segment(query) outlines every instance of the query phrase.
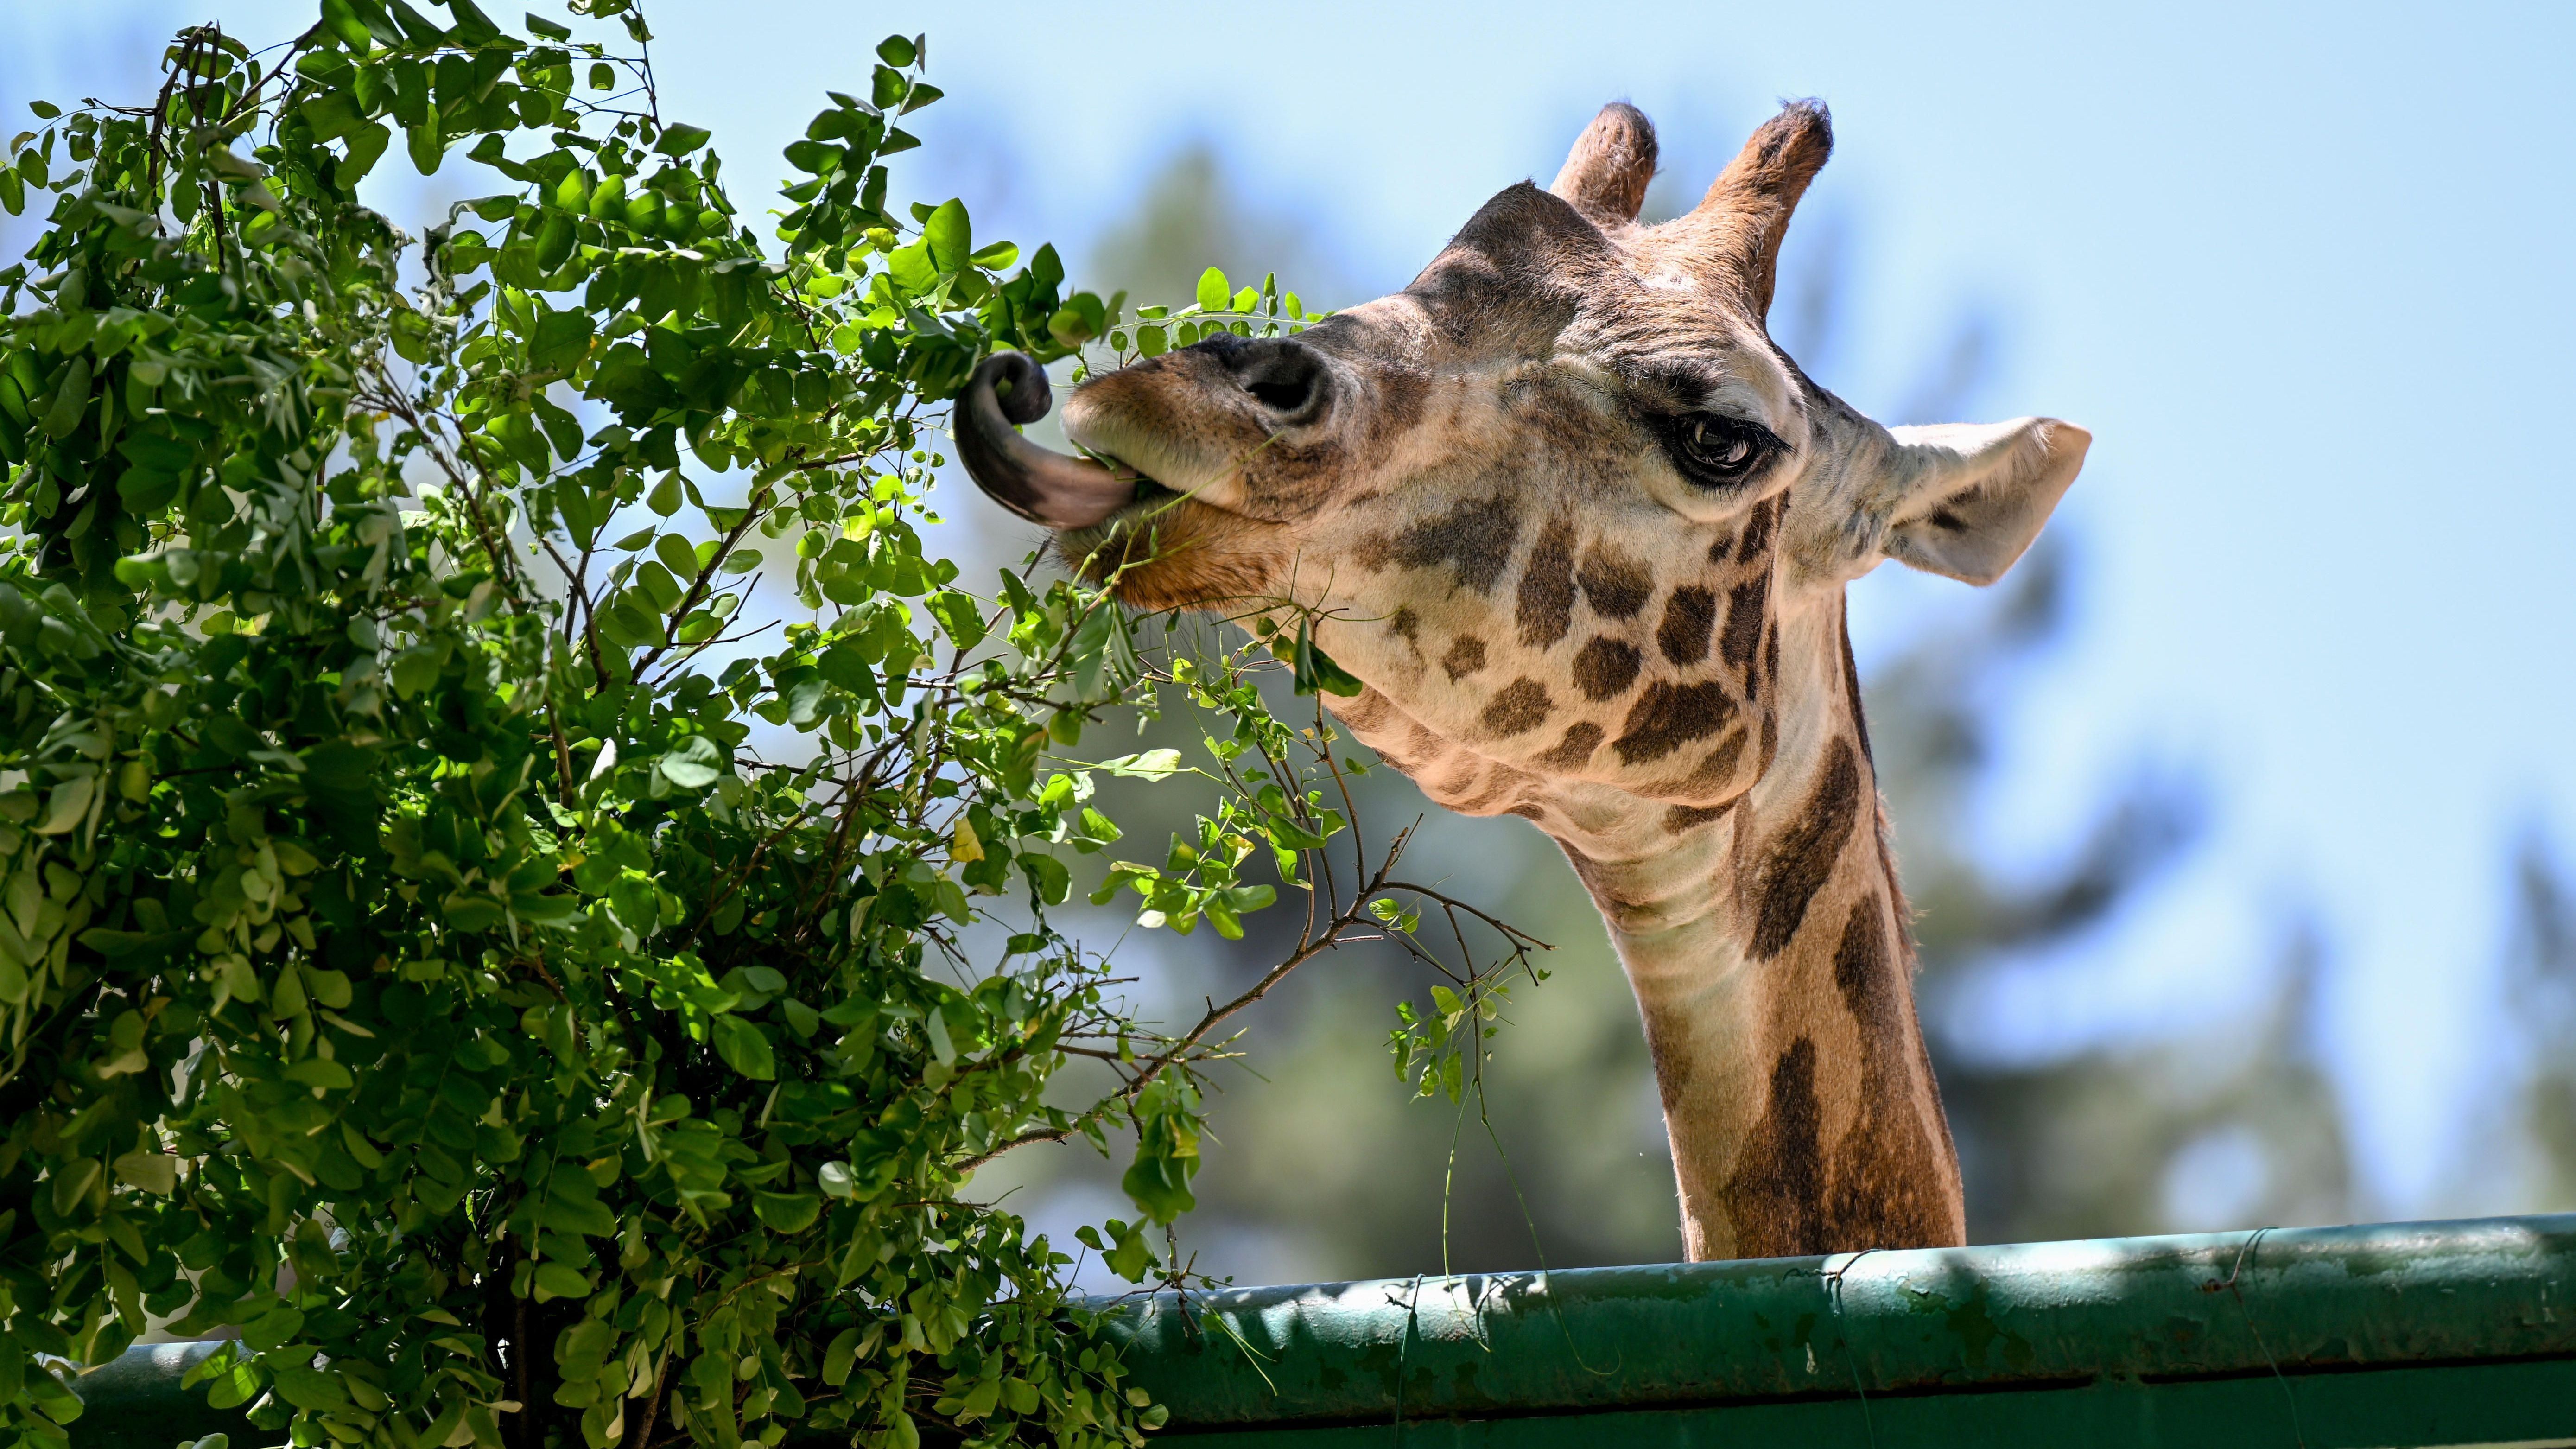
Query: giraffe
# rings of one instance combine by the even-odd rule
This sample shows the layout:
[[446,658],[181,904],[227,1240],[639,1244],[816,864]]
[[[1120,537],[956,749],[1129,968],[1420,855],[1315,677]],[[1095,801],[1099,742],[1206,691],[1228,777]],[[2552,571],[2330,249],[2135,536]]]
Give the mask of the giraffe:
[[1070,396],[1063,419],[1082,459],[1040,448],[1014,431],[1049,406],[1044,377],[1016,353],[986,360],[959,403],[959,456],[993,499],[1054,531],[1060,557],[1140,609],[1199,608],[1313,618],[1314,641],[1366,687],[1330,705],[1351,731],[1450,810],[1526,817],[1559,844],[1599,909],[1639,1005],[1672,1150],[1685,1247],[1692,1260],[1960,1244],[1966,1235],[1960,1172],[1914,1007],[1912,935],[1875,779],[1846,621],[1845,586],[1886,559],[1977,585],[1995,581],[2029,545],[2080,468],[2091,435],[2056,419],[1892,428],[1873,422],[1801,373],[1764,326],[1789,216],[1833,144],[1825,106],[1799,100],[1760,127],[1690,213],[1657,226],[1636,222],[1658,149],[1648,119],[1622,102],[1598,113],[1547,190],[1524,181],[1493,196],[1409,286],[1287,339],[1212,338],[1089,380]]

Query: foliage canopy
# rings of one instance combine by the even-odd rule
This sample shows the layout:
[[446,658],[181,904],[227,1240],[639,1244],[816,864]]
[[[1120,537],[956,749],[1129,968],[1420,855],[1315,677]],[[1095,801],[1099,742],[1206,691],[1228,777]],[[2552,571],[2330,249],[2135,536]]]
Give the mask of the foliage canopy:
[[[836,94],[786,156],[802,176],[766,237],[736,209],[707,131],[660,115],[643,19],[617,0],[506,31],[468,1],[324,0],[317,26],[261,53],[209,26],[180,33],[149,105],[56,110],[0,153],[0,207],[45,213],[27,262],[0,273],[0,462],[7,466],[0,647],[0,1442],[57,1445],[78,1408],[62,1372],[114,1356],[149,1326],[239,1335],[196,1379],[300,1446],[774,1445],[793,1423],[864,1442],[1130,1442],[1159,1422],[1067,1294],[1066,1253],[958,1191],[975,1165],[1017,1144],[1132,1131],[1135,1219],[1081,1235],[1132,1281],[1167,1275],[1145,1233],[1189,1208],[1202,1115],[1196,1074],[1225,1018],[1349,932],[1410,929],[1385,866],[1330,881],[1332,734],[1274,720],[1246,671],[1276,651],[1308,688],[1345,682],[1304,640],[1159,661],[1101,594],[1021,570],[979,597],[919,535],[944,406],[987,350],[1156,352],[1209,331],[1294,327],[1296,299],[1212,276],[1192,305],[1139,311],[1068,288],[1055,251],[977,238],[962,204],[892,204],[884,158],[914,145],[900,118],[934,99],[920,39],[888,38],[862,95]],[[1132,894],[1144,925],[1235,933],[1281,882],[1310,894],[1298,945],[1252,990],[1171,1036],[1142,1029],[1112,997],[1105,966],[1049,922],[1073,886],[1065,860],[1120,838],[1092,796],[1095,774],[1174,775],[1176,751],[1076,762],[1086,723],[1172,696],[1205,713],[1214,808],[1157,863],[1117,862],[1094,900]],[[357,200],[358,183],[396,151],[425,174],[461,153],[510,183],[412,239]],[[1108,1063],[1115,1086],[1075,1107],[1045,1093],[1077,1056]],[[1472,976],[1440,1031],[1491,1014]],[[1455,1087],[1457,1068],[1418,1048],[1412,1069]]]

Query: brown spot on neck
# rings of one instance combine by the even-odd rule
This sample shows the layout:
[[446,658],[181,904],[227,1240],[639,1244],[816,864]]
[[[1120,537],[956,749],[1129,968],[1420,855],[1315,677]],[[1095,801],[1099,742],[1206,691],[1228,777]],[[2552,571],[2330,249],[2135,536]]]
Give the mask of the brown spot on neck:
[[1453,682],[1482,669],[1487,661],[1486,645],[1482,639],[1473,635],[1461,635],[1454,640],[1441,660],[1441,667]]
[[[1858,1030],[1860,1053],[1859,1117],[1833,1153],[1819,1252],[1955,1244],[1962,1235],[1946,1191],[1941,1155],[1925,1125],[1924,1105],[1916,1100],[1912,1070],[1920,1063],[1926,1088],[1931,1084],[1900,963],[1888,940],[1889,903],[1872,892],[1853,902],[1832,961],[1836,987]],[[1929,1115],[1939,1118],[1937,1094]]]
[[1712,680],[1687,686],[1658,681],[1650,685],[1630,711],[1613,746],[1623,763],[1632,765],[1660,759],[1689,742],[1718,733],[1738,708],[1721,684]]
[[1799,1256],[1816,1251],[1825,1190],[1821,1144],[1822,1107],[1816,1084],[1817,1052],[1812,1038],[1800,1034],[1776,1059],[1770,1076],[1767,1104],[1721,1194],[1736,1237],[1735,1252],[1743,1258]]
[[1572,771],[1588,763],[1604,737],[1604,731],[1599,725],[1586,721],[1568,727],[1560,743],[1535,758],[1534,763],[1545,768]]
[[1814,789],[1798,811],[1762,848],[1751,889],[1757,911],[1749,945],[1757,960],[1775,957],[1785,950],[1803,922],[1811,902],[1826,884],[1859,815],[1861,788],[1859,761],[1850,740],[1837,738],[1831,745]]
[[1514,681],[1495,694],[1482,715],[1483,726],[1499,737],[1511,737],[1536,728],[1545,722],[1551,711],[1552,703],[1546,689],[1537,681],[1525,677]]
[[1740,802],[1740,797],[1722,805],[1711,807],[1675,805],[1667,810],[1663,823],[1664,830],[1671,834],[1681,834],[1726,817]]
[[1651,798],[1690,802],[1696,798],[1704,800],[1737,786],[1737,769],[1748,740],[1744,726],[1739,722],[1730,726],[1720,743],[1690,774],[1679,779],[1656,782],[1643,787],[1639,792]]
[[1863,757],[1874,761],[1848,623],[1848,605],[1846,599],[1838,615],[1837,630],[1847,701]]
[[1590,639],[1577,654],[1573,663],[1573,679],[1578,689],[1589,699],[1597,702],[1610,699],[1625,691],[1635,682],[1642,662],[1640,651],[1624,641],[1604,636]]

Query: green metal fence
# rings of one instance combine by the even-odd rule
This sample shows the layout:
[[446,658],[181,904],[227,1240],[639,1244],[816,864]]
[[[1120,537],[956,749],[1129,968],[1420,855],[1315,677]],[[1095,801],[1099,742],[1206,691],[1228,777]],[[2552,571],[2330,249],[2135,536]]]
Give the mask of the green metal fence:
[[[1615,1445],[1622,1449],[2036,1445],[2363,1449],[2576,1446],[2576,1215],[1846,1255],[1836,1257],[1396,1280],[1127,1299],[1113,1318],[1140,1381],[1173,1411],[1165,1434],[1199,1449],[1345,1449]],[[85,1377],[73,1449],[159,1449],[225,1424],[176,1386],[200,1344],[140,1347]]]
[[1118,1319],[1141,1382],[1163,1400],[1194,1449],[1361,1449],[1365,1446],[1829,1446],[2357,1446],[2576,1445],[2576,1216],[2060,1243],[1262,1289],[1134,1302]]

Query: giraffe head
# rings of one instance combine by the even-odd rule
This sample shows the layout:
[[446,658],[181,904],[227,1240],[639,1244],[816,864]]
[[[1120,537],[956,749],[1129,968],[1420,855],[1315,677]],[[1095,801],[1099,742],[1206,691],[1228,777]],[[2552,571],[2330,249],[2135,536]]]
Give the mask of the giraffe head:
[[[1135,606],[1312,616],[1317,644],[1369,687],[1335,709],[1371,744],[1453,809],[1527,814],[1553,829],[1647,801],[1680,820],[1725,807],[1758,780],[1779,745],[1780,615],[1889,559],[1980,584],[1997,578],[2029,544],[2078,470],[2090,436],[2054,420],[1912,429],[1881,428],[1808,380],[1765,332],[1777,258],[1792,210],[1832,147],[1825,109],[1792,103],[1756,132],[1691,213],[1656,227],[1634,221],[1657,157],[1652,127],[1635,108],[1613,103],[1590,124],[1549,190],[1515,184],[1486,203],[1410,286],[1287,339],[1215,338],[1088,381],[1066,405],[1067,433],[1104,463],[1045,454],[1006,426],[1044,410],[1043,386],[1022,358],[988,361],[961,408],[960,453],[988,494],[1056,530],[1063,557]],[[997,402],[997,377],[1022,385]]]

